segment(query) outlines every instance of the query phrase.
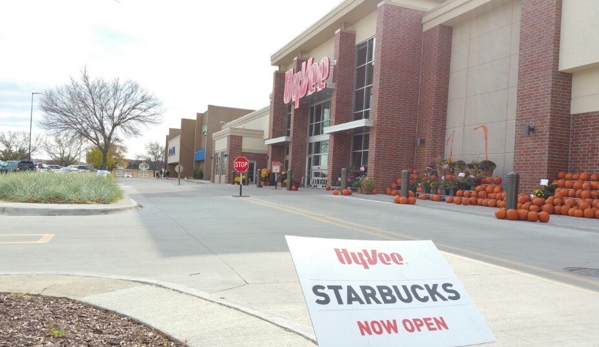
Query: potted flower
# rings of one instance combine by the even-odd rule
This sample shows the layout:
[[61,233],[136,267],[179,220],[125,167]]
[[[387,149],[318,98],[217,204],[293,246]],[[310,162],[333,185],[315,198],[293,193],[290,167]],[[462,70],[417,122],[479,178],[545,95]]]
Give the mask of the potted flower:
[[421,187],[421,191],[426,194],[430,193],[431,185],[431,181],[427,179],[422,179],[420,182],[419,186]]
[[479,163],[479,168],[481,176],[486,177],[491,177],[493,176],[493,172],[496,167],[496,164],[492,161],[488,160],[484,160]]
[[440,187],[443,191],[443,194],[446,195],[453,196],[455,195],[455,191],[457,188],[457,183],[453,181],[449,180],[445,180],[441,183]]
[[278,184],[278,188],[286,187],[287,181],[287,171],[283,171],[278,177],[277,180]]
[[470,176],[466,176],[464,177],[460,177],[460,179],[458,181],[458,185],[459,189],[464,190],[471,190],[474,185],[474,181],[472,177]]
[[375,180],[367,178],[363,178],[361,181],[361,185],[362,191],[364,194],[372,194],[372,191],[376,186]]
[[433,194],[437,194],[437,192],[440,187],[441,182],[437,181],[433,181],[430,183],[430,187]]

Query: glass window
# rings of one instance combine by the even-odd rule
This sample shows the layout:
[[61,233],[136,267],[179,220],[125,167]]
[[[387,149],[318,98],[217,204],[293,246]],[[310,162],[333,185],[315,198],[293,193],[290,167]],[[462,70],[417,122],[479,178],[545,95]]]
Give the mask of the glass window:
[[369,135],[368,128],[364,128],[362,132],[354,135],[352,141],[352,159],[351,163],[353,168],[359,168],[363,166],[367,166],[368,164]]
[[355,81],[354,106],[353,120],[366,119],[370,117],[371,97],[371,91],[373,82],[374,60],[375,37],[357,46]]
[[323,128],[329,126],[330,120],[330,101],[325,102],[317,105],[310,106],[309,115],[308,136],[315,136],[323,134]]

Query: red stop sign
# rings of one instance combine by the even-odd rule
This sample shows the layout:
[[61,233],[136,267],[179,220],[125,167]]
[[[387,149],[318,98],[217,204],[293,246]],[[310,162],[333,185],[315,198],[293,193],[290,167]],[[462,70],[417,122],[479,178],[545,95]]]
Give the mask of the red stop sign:
[[236,172],[241,172],[239,173],[245,172],[248,170],[249,166],[249,162],[246,157],[241,156],[234,159],[234,168]]

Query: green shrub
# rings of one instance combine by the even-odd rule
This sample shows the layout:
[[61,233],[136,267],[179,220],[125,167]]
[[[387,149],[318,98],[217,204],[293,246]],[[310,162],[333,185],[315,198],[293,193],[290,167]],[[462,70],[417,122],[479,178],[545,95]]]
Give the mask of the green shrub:
[[195,167],[193,170],[193,178],[196,179],[203,179],[204,177],[204,175],[202,169],[198,167]]
[[82,204],[89,204],[93,203],[108,204],[120,200],[123,196],[123,192],[112,176],[101,176],[94,173],[69,173],[65,174],[46,172],[23,172],[21,173],[0,174],[0,199],[14,202],[37,203]]

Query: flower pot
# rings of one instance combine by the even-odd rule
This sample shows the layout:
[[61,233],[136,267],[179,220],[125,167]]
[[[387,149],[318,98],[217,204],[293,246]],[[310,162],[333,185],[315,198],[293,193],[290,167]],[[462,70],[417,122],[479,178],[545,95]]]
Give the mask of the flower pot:
[[422,186],[422,193],[429,194],[431,190],[430,186]]

